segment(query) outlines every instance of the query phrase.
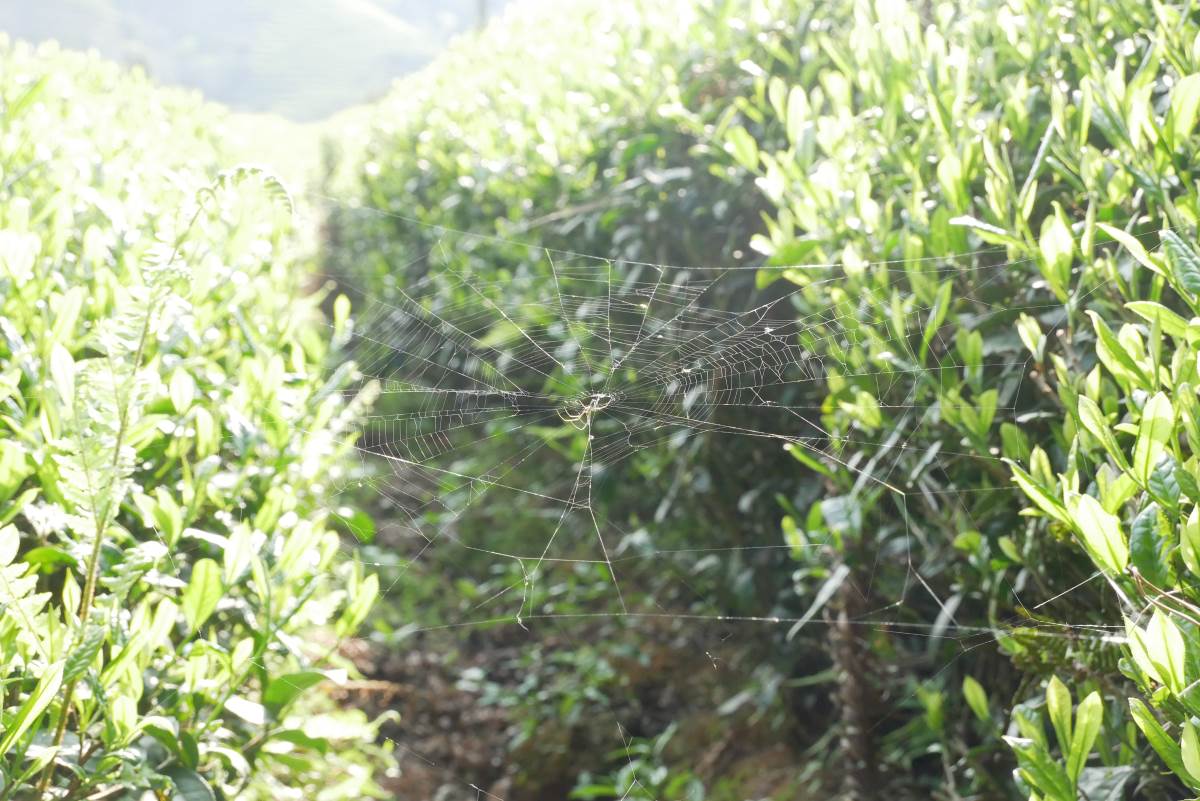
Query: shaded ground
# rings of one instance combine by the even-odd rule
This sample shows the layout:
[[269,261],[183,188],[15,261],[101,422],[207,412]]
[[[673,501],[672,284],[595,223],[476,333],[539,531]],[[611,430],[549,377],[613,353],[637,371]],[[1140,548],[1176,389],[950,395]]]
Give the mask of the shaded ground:
[[[520,719],[518,709],[494,702],[497,697],[529,690],[530,676],[518,667],[531,635],[514,626],[471,635],[458,642],[444,636],[413,638],[397,651],[379,649],[359,641],[345,650],[369,679],[342,689],[343,699],[373,714],[395,709],[401,718],[384,733],[395,743],[401,774],[387,786],[396,798],[438,801],[476,797],[480,791],[500,798],[561,801],[572,791],[582,763],[592,763],[620,747],[620,737],[653,736],[677,719],[680,728],[670,750],[686,757],[686,767],[703,780],[711,798],[728,797],[751,799],[797,798],[806,757],[794,731],[773,731],[764,721],[718,713],[726,678],[704,653],[670,643],[644,643],[650,658],[639,663],[621,663],[622,686],[608,710],[594,709],[591,714],[568,723],[568,716],[541,721],[533,737],[519,737],[529,721]],[[553,635],[542,639],[541,647],[572,648],[575,644]],[[721,795],[722,785],[732,794]]]

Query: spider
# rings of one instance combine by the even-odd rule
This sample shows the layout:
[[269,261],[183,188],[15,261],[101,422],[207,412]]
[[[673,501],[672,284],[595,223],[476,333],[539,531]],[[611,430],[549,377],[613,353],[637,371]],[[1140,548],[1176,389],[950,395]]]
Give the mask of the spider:
[[580,430],[586,430],[590,425],[592,416],[596,413],[608,408],[616,399],[614,395],[607,393],[594,393],[589,395],[574,398],[568,401],[557,410],[558,416],[565,422]]

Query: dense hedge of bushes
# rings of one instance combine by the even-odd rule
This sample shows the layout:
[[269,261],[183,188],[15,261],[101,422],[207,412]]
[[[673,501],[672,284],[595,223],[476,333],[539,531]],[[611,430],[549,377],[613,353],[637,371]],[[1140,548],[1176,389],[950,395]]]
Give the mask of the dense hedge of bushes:
[[[339,638],[354,630],[374,599],[377,583],[342,553],[329,510],[350,428],[366,398],[348,400],[325,368],[332,349],[315,297],[304,292],[305,260],[292,231],[291,198],[278,182],[256,169],[221,172],[223,112],[93,58],[0,42],[0,567],[3,620],[0,624],[0,798],[173,797],[186,798],[363,798],[378,791],[371,773],[381,765],[373,726],[361,713],[338,710],[304,691],[346,676],[333,654]],[[335,305],[334,340],[347,323],[345,300]]]
[[[595,4],[513,18],[449,55],[383,105],[361,158],[343,166],[330,185],[371,209],[334,209],[332,265],[352,291],[386,298],[430,268],[417,258],[440,239],[450,244],[447,259],[482,275],[545,276],[539,246],[663,264],[762,265],[757,282],[729,293],[730,307],[786,292],[798,322],[796,340],[825,364],[823,386],[797,388],[791,402],[820,409],[824,434],[784,463],[748,442],[712,448],[695,432],[670,448],[641,450],[605,508],[661,548],[748,545],[779,520],[795,561],[765,555],[696,564],[699,604],[674,596],[665,578],[638,577],[645,595],[678,611],[802,614],[818,598],[834,626],[805,628],[789,645],[779,633],[750,696],[789,732],[827,716],[819,689],[789,693],[786,711],[771,679],[836,667],[840,746],[852,768],[829,780],[858,797],[877,797],[884,783],[914,795],[1047,798],[1174,797],[1200,778],[1200,752],[1192,723],[1196,657],[1194,441],[1197,187],[1192,160],[1200,85],[1195,12],[1182,4],[1061,4],[1036,0],[944,4],[732,2]],[[476,599],[443,599],[434,613],[458,620]],[[843,626],[883,608],[894,627]],[[484,575],[490,562],[466,555],[464,575]],[[550,720],[554,710],[530,704],[531,719]]]
[[[1187,318],[1195,312],[1196,183],[1193,164],[1200,65],[1192,48],[1200,27],[1186,6],[1121,4],[1070,6],[1027,2],[939,8],[931,21],[915,7],[848,5],[790,42],[812,57],[763,64],[763,78],[749,130],[784,130],[785,141],[760,151],[740,126],[726,134],[732,155],[780,209],[754,245],[775,262],[841,262],[835,271],[784,272],[797,286],[800,317],[836,310],[836,319],[809,327],[802,339],[833,358],[822,403],[832,442],[846,440],[865,457],[893,465],[886,475],[903,477],[904,496],[863,486],[858,476],[829,464],[842,497],[823,499],[803,530],[839,529],[842,545],[834,555],[861,577],[874,570],[880,550],[903,551],[922,577],[936,577],[933,593],[960,625],[987,625],[1023,675],[1023,685],[990,692],[1005,716],[996,721],[980,684],[965,677],[965,699],[993,736],[1008,731],[1023,785],[1041,799],[1116,797],[1135,775],[1138,797],[1178,797],[1133,733],[1125,699],[1141,687],[1163,712],[1169,736],[1139,700],[1131,718],[1185,785],[1197,781],[1179,760],[1200,758],[1190,732],[1185,688],[1197,677],[1184,664],[1191,653],[1189,511],[1188,409],[1195,405]],[[979,750],[944,717],[932,733],[955,775],[969,778]],[[942,712],[942,700],[925,693],[926,717]],[[852,520],[844,514],[846,496],[860,511]],[[1011,496],[1010,473],[1025,498]],[[885,456],[897,440],[905,452]]]

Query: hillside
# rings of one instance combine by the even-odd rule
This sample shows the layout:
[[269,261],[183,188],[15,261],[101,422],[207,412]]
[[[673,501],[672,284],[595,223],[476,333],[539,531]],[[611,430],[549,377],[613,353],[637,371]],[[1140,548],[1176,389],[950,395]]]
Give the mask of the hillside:
[[241,111],[272,112],[297,121],[311,121],[384,94],[394,78],[419,68],[436,55],[453,36],[477,25],[481,7],[493,14],[503,6],[504,0],[481,4],[476,0],[296,0],[214,0],[210,2],[158,2],[154,0],[53,0],[31,3],[20,0],[0,0],[0,31],[35,42],[53,38],[71,49],[97,49],[102,55],[126,65],[141,65],[157,83],[197,88],[209,98]]

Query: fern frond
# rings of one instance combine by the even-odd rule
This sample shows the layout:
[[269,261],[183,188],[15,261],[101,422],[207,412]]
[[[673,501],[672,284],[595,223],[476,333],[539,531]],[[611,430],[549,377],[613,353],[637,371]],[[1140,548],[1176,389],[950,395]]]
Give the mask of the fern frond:
[[253,180],[260,184],[272,201],[287,211],[289,215],[294,214],[295,208],[292,196],[280,178],[263,166],[251,164],[241,164],[220,173],[211,185],[198,191],[196,195],[197,204],[203,205],[204,200],[209,197],[216,199],[218,191],[237,189],[245,182]]

